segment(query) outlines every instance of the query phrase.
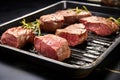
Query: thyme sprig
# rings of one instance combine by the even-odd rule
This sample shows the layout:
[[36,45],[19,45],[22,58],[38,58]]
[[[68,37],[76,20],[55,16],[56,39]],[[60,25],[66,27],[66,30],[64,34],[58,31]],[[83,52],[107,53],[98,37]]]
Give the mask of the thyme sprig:
[[26,20],[24,18],[21,22],[24,28],[30,29],[31,27],[29,23],[26,23]]
[[86,6],[82,6],[83,10],[88,11],[89,11]]
[[34,33],[38,35],[39,37],[41,34],[40,26],[40,22],[37,18],[36,21],[31,22],[27,23],[26,24],[26,20],[24,18],[21,22],[23,27],[27,29],[32,29]]
[[75,10],[78,15],[82,10],[77,7],[76,8]]
[[83,11],[89,11],[86,6],[82,6],[82,8],[80,10],[77,6],[74,10],[76,11],[77,15],[78,14]]
[[113,21],[120,26],[120,17],[116,19],[117,18],[111,17],[108,18]]

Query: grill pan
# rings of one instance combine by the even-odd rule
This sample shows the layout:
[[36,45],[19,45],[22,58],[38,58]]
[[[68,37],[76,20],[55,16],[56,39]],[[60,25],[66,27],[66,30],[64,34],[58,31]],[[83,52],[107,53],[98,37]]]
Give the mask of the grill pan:
[[[92,70],[96,68],[97,65],[101,63],[108,54],[120,43],[120,31],[116,32],[116,33],[109,36],[105,37],[98,36],[92,33],[89,33],[89,36],[87,41],[82,44],[78,45],[74,47],[70,47],[72,52],[72,54],[70,58],[66,59],[63,61],[62,62],[58,61],[42,56],[35,54],[33,50],[32,51],[33,45],[28,45],[21,49],[17,49],[12,47],[0,44],[0,51],[5,55],[10,55],[22,58],[29,61],[33,63],[37,63],[40,66],[44,66],[53,70],[66,73],[74,77],[84,77],[88,75]],[[59,10],[71,8],[86,6],[87,7],[89,11],[91,11],[93,15],[101,16],[105,17],[109,17],[111,16],[117,18],[120,16],[120,9],[118,8],[114,8],[103,6],[96,4],[87,3],[74,1],[60,1],[58,2],[43,8],[30,13],[20,17],[14,19],[10,21],[4,23],[0,25],[0,36],[6,30],[11,27],[21,25],[20,22],[24,19],[29,22],[34,21],[37,19],[39,19],[40,16],[44,14],[52,13]]]

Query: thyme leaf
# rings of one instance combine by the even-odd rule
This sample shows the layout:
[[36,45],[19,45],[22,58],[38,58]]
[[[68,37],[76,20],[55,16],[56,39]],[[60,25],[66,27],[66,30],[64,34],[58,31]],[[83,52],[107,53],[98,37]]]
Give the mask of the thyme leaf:
[[77,6],[74,10],[76,11],[77,15],[78,14],[83,11],[89,11],[86,6],[82,6],[82,8],[80,10]]
[[75,10],[78,15],[82,10],[77,7],[76,8]]
[[116,24],[120,25],[120,17],[116,19],[112,17],[110,17],[108,18],[116,23]]
[[27,24],[25,19],[24,19],[20,22],[22,23],[24,28],[30,29],[30,24]]
[[89,11],[86,6],[82,6],[83,10],[88,11]]
[[26,20],[24,18],[21,22],[23,27],[27,29],[32,29],[34,33],[38,35],[39,37],[41,34],[40,26],[40,22],[37,18],[36,21],[31,22],[27,23],[26,24]]

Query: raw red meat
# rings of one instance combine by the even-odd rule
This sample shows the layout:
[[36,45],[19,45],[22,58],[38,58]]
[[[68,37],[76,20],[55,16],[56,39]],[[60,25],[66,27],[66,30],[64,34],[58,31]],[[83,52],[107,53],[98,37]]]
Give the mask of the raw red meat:
[[40,36],[36,36],[34,40],[34,45],[35,49],[38,53],[39,54],[40,54],[47,57],[57,60],[62,61],[65,59],[70,57],[71,53],[70,48],[69,48],[67,40],[58,36],[51,34],[46,34],[48,35]]

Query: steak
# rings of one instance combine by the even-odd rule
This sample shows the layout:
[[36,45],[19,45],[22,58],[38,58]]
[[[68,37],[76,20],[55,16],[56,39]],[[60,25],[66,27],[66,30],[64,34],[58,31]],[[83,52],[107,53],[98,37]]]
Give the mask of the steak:
[[68,42],[69,46],[77,46],[75,45],[82,44],[88,37],[88,35],[87,30],[86,30],[84,25],[80,23],[78,23],[70,25],[63,29],[57,29],[55,34],[66,39]]
[[39,54],[40,54],[47,57],[57,60],[62,61],[65,59],[70,57],[71,53],[70,48],[69,48],[67,40],[58,36],[51,34],[46,34],[48,35],[40,36],[36,36],[34,40],[34,45],[35,49],[38,53]]
[[14,27],[7,30],[2,34],[1,39],[1,43],[7,45],[14,47],[19,48],[23,47],[27,42],[32,42],[33,44],[34,39],[34,35],[32,30],[30,29],[23,28],[22,26],[17,26],[19,27]]
[[79,22],[79,19],[85,17],[93,15],[88,11],[82,10],[80,11],[82,12],[77,13],[75,9],[68,9],[64,10],[60,10],[55,12],[57,14],[63,15],[65,20],[64,25],[68,25],[72,24],[76,22]]
[[66,9],[68,10],[60,10],[55,12],[55,14],[59,14],[63,16],[65,21],[64,20],[64,25],[68,25],[72,24],[76,22],[76,12],[71,9]]
[[45,31],[46,32],[55,32],[56,30],[57,29],[63,27],[64,21],[64,17],[62,15],[56,14],[45,14],[47,15],[42,15],[40,18],[41,25],[40,26],[41,30]]
[[84,24],[87,30],[92,32],[98,35],[102,36],[106,36],[110,35],[115,32],[119,30],[119,27],[116,23],[109,19],[103,17],[97,16],[91,16],[89,17],[81,18],[79,21]]
[[77,15],[76,18],[77,16],[77,20],[79,23],[79,19],[86,17],[92,16],[92,13],[88,11],[83,10],[75,15]]

